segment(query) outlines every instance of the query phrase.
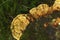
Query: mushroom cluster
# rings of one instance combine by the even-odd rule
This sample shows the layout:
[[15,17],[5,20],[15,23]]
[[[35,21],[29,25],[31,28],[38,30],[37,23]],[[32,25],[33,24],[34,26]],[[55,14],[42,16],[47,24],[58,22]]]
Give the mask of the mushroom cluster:
[[[23,33],[23,32],[29,24],[31,20],[33,22],[32,20],[35,20],[32,18],[38,19],[40,17],[48,15],[46,14],[51,14],[51,12],[55,11],[53,10],[58,10],[59,12],[60,8],[60,1],[58,1],[56,0],[54,4],[52,4],[54,5],[50,7],[46,4],[41,4],[36,7],[33,8],[29,10],[29,13],[31,14],[20,14],[15,17],[12,22],[11,25],[10,29],[11,29],[13,37],[18,40],[20,40]],[[30,15],[30,16],[29,17],[29,15]],[[45,26],[46,26],[46,25],[45,24]]]
[[[42,16],[47,14],[49,7],[47,4],[41,4],[36,7],[32,8],[29,12],[31,14],[20,14],[16,16],[13,20],[11,24],[11,28],[12,34],[15,39],[20,40],[21,35],[22,37],[23,32],[26,28],[30,22],[30,21],[34,22],[31,20],[35,20],[33,18],[37,19]],[[30,16],[29,17],[29,15],[30,15]],[[33,17],[32,18],[32,16],[33,16]]]

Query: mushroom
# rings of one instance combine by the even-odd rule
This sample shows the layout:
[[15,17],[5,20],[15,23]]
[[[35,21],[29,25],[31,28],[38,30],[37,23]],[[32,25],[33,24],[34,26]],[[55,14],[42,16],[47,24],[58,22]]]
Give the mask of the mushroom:
[[53,5],[53,10],[57,10],[60,11],[60,0],[55,0],[55,3]]

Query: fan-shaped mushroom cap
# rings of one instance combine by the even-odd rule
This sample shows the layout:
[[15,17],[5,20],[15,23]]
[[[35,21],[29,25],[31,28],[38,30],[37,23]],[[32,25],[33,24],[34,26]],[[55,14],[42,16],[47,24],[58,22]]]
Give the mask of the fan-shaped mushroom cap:
[[41,16],[46,15],[49,10],[49,6],[46,4],[42,4],[38,5],[38,6],[33,8],[29,11],[32,16],[33,14],[33,17],[37,18]]
[[17,15],[13,20],[11,24],[11,28],[10,26],[12,33],[13,37],[18,40],[18,38],[19,40],[22,35],[22,31],[24,31],[29,23],[29,20],[27,18],[26,20],[27,14],[19,14],[21,15]]
[[60,11],[60,0],[56,0],[54,4],[53,5],[53,10],[57,10]]
[[35,6],[34,8],[33,8],[29,10],[31,11],[29,11],[32,15],[37,13],[35,12],[37,11]]
[[35,18],[38,18],[37,9],[35,6],[34,8],[30,9],[29,13]]
[[[40,15],[46,15],[49,10],[49,6],[46,4],[41,4],[37,6],[37,10],[38,8],[37,13]],[[40,12],[40,13],[39,14],[39,12]]]
[[55,0],[55,2],[60,2],[60,0]]

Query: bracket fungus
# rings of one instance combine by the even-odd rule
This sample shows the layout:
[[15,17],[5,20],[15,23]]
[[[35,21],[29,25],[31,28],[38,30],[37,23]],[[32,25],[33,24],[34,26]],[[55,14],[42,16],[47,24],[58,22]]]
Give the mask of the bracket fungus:
[[29,14],[20,14],[16,16],[13,20],[11,24],[11,28],[12,34],[15,39],[20,40],[20,38],[22,35],[23,34],[22,31],[24,31],[30,22],[31,20],[33,23],[34,18],[37,19],[43,15],[46,15],[48,11],[49,7],[47,4],[42,4],[38,6],[33,8],[29,11],[31,13]]
[[57,10],[60,11],[60,0],[56,0],[54,4],[53,5],[53,10]]
[[29,11],[32,16],[33,14],[33,17],[37,19],[38,18],[43,16],[46,15],[49,10],[49,6],[46,4],[42,4],[38,5],[38,6],[33,8]]
[[[58,10],[59,12],[60,8],[60,0],[56,1],[58,0],[56,0],[54,4],[52,4],[54,5],[50,7],[46,4],[41,4],[36,7],[33,8],[29,10],[29,13],[31,14],[20,14],[15,17],[12,22],[11,25],[10,29],[11,29],[13,37],[18,40],[20,40],[23,33],[23,32],[29,24],[31,20],[33,23],[34,20],[39,18],[40,17],[44,16],[51,13],[51,10],[53,13],[54,10]],[[53,9],[52,10],[52,8],[53,8]],[[29,17],[29,15],[30,15],[30,16]],[[34,18],[36,19],[33,19]],[[59,24],[60,24],[60,23],[59,22]]]

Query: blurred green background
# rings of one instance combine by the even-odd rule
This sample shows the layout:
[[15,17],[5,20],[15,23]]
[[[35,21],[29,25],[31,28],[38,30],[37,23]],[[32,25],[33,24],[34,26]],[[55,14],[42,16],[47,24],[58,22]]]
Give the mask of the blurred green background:
[[[29,13],[29,10],[34,7],[38,6],[40,4],[45,3],[49,5],[50,6],[52,6],[54,2],[54,0],[0,0],[0,40],[13,40],[13,38],[11,34],[10,25],[13,18],[17,16],[17,15],[21,13],[25,13],[25,14]],[[44,40],[43,38],[42,40]],[[37,40],[38,40],[38,39],[37,38]]]

